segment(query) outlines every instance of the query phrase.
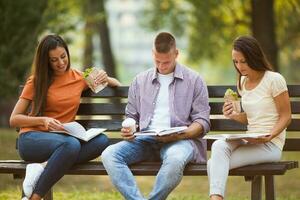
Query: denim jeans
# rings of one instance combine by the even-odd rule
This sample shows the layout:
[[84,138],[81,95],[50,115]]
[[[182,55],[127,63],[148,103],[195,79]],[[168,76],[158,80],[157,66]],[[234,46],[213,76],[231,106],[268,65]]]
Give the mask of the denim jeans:
[[61,178],[62,178],[66,171],[72,167],[75,163],[79,163],[86,162],[90,160],[94,159],[99,156],[102,152],[109,144],[108,138],[102,134],[99,135],[87,142],[82,142],[74,137],[61,134],[45,132],[32,131],[30,132],[24,133],[19,136],[18,145],[19,153],[22,159],[29,162],[35,162],[39,163],[47,161],[47,164],[37,183],[33,192],[43,197],[54,184]]
[[151,160],[157,158],[162,160],[162,165],[157,175],[153,189],[149,196],[149,199],[154,200],[161,200],[166,199],[169,194],[180,182],[182,178],[184,169],[187,163],[193,159],[193,154],[194,150],[192,144],[187,139],[169,143],[159,143],[154,137],[146,136],[138,136],[132,141],[122,141],[116,144],[109,146],[102,154],[102,161],[113,184],[124,197],[128,200],[145,200],[138,187],[134,177],[128,166],[128,165],[142,161]]

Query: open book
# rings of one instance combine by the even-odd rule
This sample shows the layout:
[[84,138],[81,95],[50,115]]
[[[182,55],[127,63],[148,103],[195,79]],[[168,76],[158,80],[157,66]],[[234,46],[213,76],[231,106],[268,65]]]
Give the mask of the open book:
[[60,133],[64,133],[75,137],[84,141],[88,141],[93,138],[105,131],[107,129],[101,128],[92,128],[86,131],[84,127],[80,124],[77,122],[70,122],[68,123],[64,123],[63,126],[65,130],[66,131],[50,131],[53,132]]
[[146,130],[139,132],[134,133],[135,136],[143,135],[144,136],[148,135],[153,136],[160,136],[169,135],[174,133],[178,133],[178,134],[183,132],[183,131],[187,129],[187,126],[178,126],[180,127],[175,127],[160,129],[152,129]]
[[216,140],[219,139],[228,141],[231,140],[247,139],[250,138],[256,138],[263,137],[271,135],[267,133],[244,133],[242,134],[218,134],[206,135],[202,138],[205,139],[212,139]]

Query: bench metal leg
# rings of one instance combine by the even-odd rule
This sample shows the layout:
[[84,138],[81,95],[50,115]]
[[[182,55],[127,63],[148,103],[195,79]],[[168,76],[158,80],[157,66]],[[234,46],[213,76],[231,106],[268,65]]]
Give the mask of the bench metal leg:
[[268,176],[265,176],[265,188],[266,196],[266,200],[275,200],[275,195],[274,180],[274,176],[270,175],[266,175]]
[[251,188],[251,200],[261,200],[262,198],[262,176],[255,176],[253,180],[252,179]]
[[44,197],[43,199],[46,200],[53,200],[53,193],[52,188],[51,188]]

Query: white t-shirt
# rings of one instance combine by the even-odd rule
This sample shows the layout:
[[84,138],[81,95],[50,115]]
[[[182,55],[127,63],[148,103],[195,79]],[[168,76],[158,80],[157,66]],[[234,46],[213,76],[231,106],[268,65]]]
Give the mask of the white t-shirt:
[[171,123],[169,105],[169,86],[171,82],[172,82],[174,78],[173,75],[175,73],[171,73],[166,75],[160,74],[158,72],[158,80],[160,84],[160,88],[157,97],[153,116],[150,123],[149,128],[150,129],[165,128],[169,128],[171,127]]
[[[240,92],[241,96],[242,106],[244,110],[247,115],[248,124],[247,129],[247,133],[270,133],[274,126],[277,122],[279,117],[276,107],[275,103],[274,98],[283,92],[287,90],[287,86],[286,82],[284,78],[281,74],[274,72],[270,71],[266,71],[262,79],[258,85],[253,89],[249,90],[245,89],[245,83],[246,77],[242,76],[241,83],[242,90],[238,92]],[[273,143],[282,150],[284,145],[286,132],[284,129],[277,137],[273,138],[271,142]]]

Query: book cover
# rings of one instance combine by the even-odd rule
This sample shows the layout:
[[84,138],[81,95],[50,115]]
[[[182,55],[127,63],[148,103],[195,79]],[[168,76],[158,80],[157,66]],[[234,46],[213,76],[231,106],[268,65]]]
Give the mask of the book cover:
[[231,140],[247,139],[250,138],[256,138],[263,137],[271,135],[267,133],[244,133],[242,134],[216,134],[206,135],[202,138],[205,139],[210,139],[217,140],[219,139],[228,141]]
[[70,122],[68,123],[64,123],[63,126],[65,130],[66,131],[52,131],[50,132],[62,133],[74,136],[75,137],[84,141],[88,141],[91,139],[104,132],[107,129],[101,128],[92,128],[88,130],[85,129],[82,125],[77,122]]
[[160,129],[152,129],[146,130],[139,132],[134,133],[135,136],[143,135],[144,136],[148,135],[151,136],[160,136],[169,135],[175,133],[181,134],[179,133],[181,133],[189,127],[186,126],[178,126],[180,127],[175,127]]

